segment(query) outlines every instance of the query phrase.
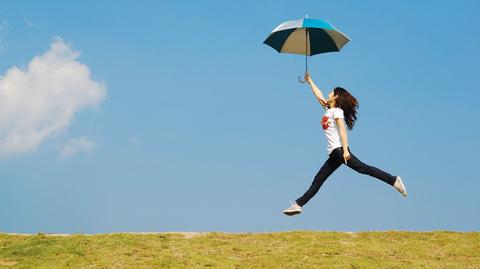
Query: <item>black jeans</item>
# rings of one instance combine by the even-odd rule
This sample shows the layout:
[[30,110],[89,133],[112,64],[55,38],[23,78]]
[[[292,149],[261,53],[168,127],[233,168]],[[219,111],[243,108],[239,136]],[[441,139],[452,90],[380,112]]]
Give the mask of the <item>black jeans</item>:
[[[343,163],[344,165],[343,151],[343,147],[338,147],[333,150],[329,155],[329,157],[322,167],[320,169],[316,175],[309,189],[304,193],[302,197],[296,199],[297,205],[302,206],[308,202],[318,191],[327,178]],[[350,148],[348,148],[351,158],[348,160],[346,165],[358,172],[362,174],[366,174],[379,179],[393,186],[396,179],[396,177],[375,167],[368,165],[363,163],[351,153]]]

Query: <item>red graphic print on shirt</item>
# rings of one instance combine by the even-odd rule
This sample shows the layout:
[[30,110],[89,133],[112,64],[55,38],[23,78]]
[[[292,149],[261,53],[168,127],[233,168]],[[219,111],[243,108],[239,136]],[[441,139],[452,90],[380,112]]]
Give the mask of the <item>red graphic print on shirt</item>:
[[323,129],[327,129],[329,126],[328,118],[325,114],[325,117],[324,115],[321,122]]

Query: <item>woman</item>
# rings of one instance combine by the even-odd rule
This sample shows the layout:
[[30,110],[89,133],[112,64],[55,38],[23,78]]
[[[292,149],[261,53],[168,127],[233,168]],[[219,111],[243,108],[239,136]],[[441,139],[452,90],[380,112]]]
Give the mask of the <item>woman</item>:
[[400,176],[394,176],[375,167],[364,164],[352,154],[348,145],[348,141],[345,124],[351,131],[357,118],[358,101],[346,90],[338,86],[328,94],[328,99],[325,99],[322,93],[313,81],[307,72],[305,77],[318,101],[326,111],[321,122],[322,127],[327,139],[327,149],[329,156],[324,164],[317,173],[309,189],[288,208],[282,212],[289,216],[295,215],[301,213],[303,207],[318,191],[327,178],[343,163],[360,173],[369,175],[379,179],[391,185],[405,197],[407,196],[406,189]]

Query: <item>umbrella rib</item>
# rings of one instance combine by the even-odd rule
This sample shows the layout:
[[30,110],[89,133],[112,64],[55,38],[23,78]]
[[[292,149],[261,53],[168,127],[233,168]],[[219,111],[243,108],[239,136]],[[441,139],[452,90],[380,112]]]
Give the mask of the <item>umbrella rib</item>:
[[309,72],[308,71],[308,28],[305,28],[305,73]]

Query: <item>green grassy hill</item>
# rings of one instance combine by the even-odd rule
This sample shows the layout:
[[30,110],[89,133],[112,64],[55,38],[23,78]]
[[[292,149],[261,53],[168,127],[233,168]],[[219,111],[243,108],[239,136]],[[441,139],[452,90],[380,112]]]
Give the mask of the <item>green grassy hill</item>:
[[443,231],[427,232],[402,232],[396,231],[347,233],[341,232],[294,231],[269,233],[167,233],[133,234],[127,233],[92,235],[20,235],[0,234],[0,268],[480,268],[480,233],[463,233]]

